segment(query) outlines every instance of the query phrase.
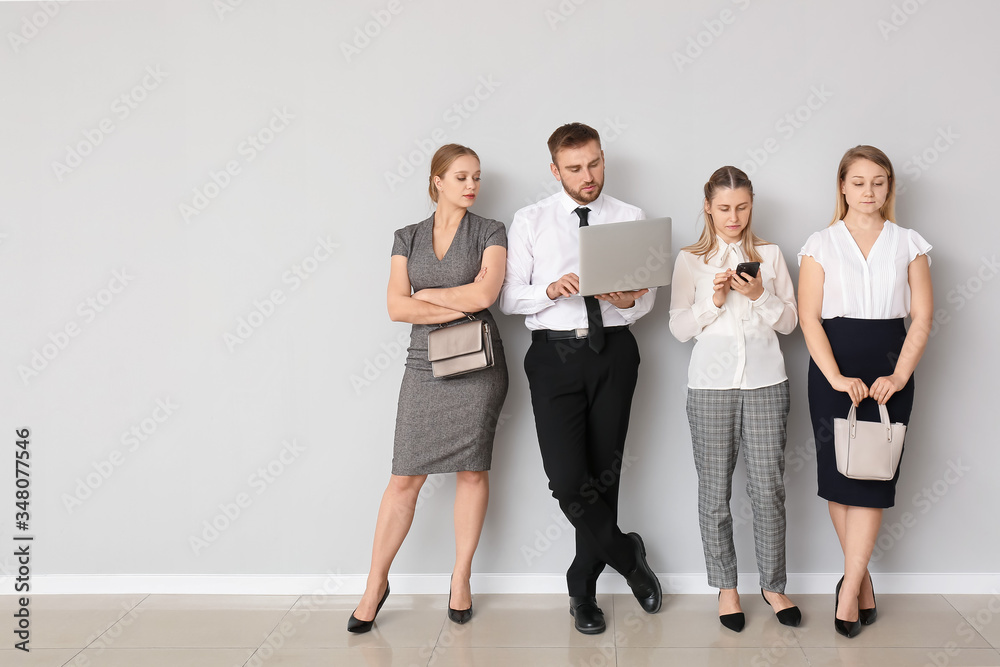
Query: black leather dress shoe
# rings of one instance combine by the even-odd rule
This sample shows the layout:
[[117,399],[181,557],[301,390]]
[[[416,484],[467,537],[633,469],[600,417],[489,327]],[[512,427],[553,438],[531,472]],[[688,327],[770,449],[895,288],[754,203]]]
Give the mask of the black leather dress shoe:
[[606,629],[606,624],[603,612],[597,604],[596,598],[592,596],[570,596],[570,612],[575,621],[575,627],[581,634],[602,634]]
[[626,536],[633,541],[635,545],[636,566],[626,577],[627,582],[643,610],[649,613],[656,613],[661,608],[662,600],[662,591],[659,581],[649,566],[645,557],[646,553],[642,539],[637,533],[631,532]]

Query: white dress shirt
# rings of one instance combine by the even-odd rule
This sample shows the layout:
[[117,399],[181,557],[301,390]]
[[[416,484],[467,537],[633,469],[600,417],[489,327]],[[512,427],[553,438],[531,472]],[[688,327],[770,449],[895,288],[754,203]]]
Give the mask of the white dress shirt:
[[[499,307],[504,314],[526,314],[525,323],[529,330],[549,329],[562,331],[589,327],[584,299],[579,295],[549,299],[545,291],[549,285],[568,273],[579,274],[579,217],[573,211],[580,206],[563,190],[515,213],[508,232],[507,269],[499,300]],[[587,223],[594,225],[645,219],[645,213],[640,209],[603,194],[585,206],[590,209]],[[655,296],[655,287],[638,299],[630,309],[619,309],[607,302],[600,301],[603,323],[607,327],[631,324],[651,310]]]
[[713,302],[715,276],[748,260],[740,244],[728,244],[717,236],[717,249],[707,260],[682,249],[676,261],[672,280],[669,326],[674,336],[682,342],[697,338],[689,366],[688,387],[699,389],[755,389],[780,383],[788,379],[776,333],[788,334],[794,330],[798,321],[793,284],[784,259],[777,245],[771,244],[756,247],[762,258],[760,270],[764,292],[754,301],[734,290],[728,290],[724,305],[719,309]]
[[906,317],[909,313],[911,295],[908,280],[908,265],[919,255],[928,253],[932,246],[916,231],[900,227],[891,221],[884,221],[883,227],[866,260],[843,220],[809,236],[798,256],[799,264],[803,255],[808,255],[821,265],[824,271],[823,299],[821,317],[825,319],[844,317],[863,319],[893,319]]

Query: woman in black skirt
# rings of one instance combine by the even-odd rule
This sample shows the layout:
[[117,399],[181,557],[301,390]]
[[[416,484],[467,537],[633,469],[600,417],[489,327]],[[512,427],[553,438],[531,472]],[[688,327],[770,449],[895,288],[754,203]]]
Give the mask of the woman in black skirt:
[[[895,178],[892,164],[882,151],[872,146],[858,146],[845,152],[838,169],[836,217],[829,227],[810,236],[800,253],[799,300],[800,323],[810,354],[808,395],[817,451],[818,495],[828,501],[831,518],[844,552],[844,576],[838,584],[834,626],[841,635],[852,637],[877,617],[875,597],[868,565],[881,524],[883,508],[893,507],[897,476],[889,481],[854,480],[841,475],[837,469],[834,442],[834,418],[845,418],[852,404],[857,406],[857,420],[879,421],[878,405],[885,405],[892,422],[909,423],[914,391],[913,373],[925,349],[932,321],[933,299],[927,252],[932,248],[916,231],[899,227],[894,222]],[[903,325],[906,315],[912,318],[908,331]]]

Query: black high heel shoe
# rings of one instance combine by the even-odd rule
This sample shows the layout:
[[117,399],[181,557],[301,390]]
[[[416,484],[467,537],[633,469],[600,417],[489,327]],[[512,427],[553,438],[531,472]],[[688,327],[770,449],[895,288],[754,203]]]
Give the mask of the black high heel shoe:
[[868,575],[870,583],[872,583],[872,592],[874,607],[867,609],[859,609],[859,621],[864,625],[869,625],[875,622],[877,618],[877,604],[875,598],[874,588],[870,573]]
[[835,589],[835,628],[838,633],[848,638],[852,638],[860,633],[861,625],[860,620],[850,621],[842,620],[836,617],[836,613],[839,607],[839,594],[845,577],[841,577]]
[[347,626],[347,630],[352,633],[359,634],[366,633],[370,631],[378,614],[385,602],[389,594],[390,589],[387,581],[385,592],[378,605],[374,617],[369,621],[362,621],[356,618],[353,612]]
[[[801,621],[801,612],[797,606],[793,606],[776,612],[776,617],[779,622],[784,625],[794,627],[798,627]],[[764,594],[763,588],[761,592],[762,597],[769,606],[772,606]]]
[[448,618],[453,622],[459,624],[463,624],[469,621],[473,614],[471,601],[469,608],[464,610],[456,610],[451,607],[451,592],[449,589],[448,614]]
[[[745,614],[741,612],[719,615],[720,623],[726,628],[735,632],[741,632],[745,625]],[[721,589],[719,593],[719,598],[721,598]]]

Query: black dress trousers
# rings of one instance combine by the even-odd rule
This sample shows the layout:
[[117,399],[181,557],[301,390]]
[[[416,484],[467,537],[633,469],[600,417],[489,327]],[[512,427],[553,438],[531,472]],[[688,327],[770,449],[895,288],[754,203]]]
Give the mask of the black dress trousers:
[[606,564],[625,575],[636,567],[634,544],[617,526],[618,493],[623,464],[623,453],[640,358],[636,340],[628,328],[607,333],[603,350],[599,355],[589,348],[587,340],[533,341],[524,359],[543,464],[552,494],[576,531],[576,556],[567,573],[569,596],[592,596],[596,594],[596,581]]

